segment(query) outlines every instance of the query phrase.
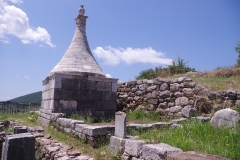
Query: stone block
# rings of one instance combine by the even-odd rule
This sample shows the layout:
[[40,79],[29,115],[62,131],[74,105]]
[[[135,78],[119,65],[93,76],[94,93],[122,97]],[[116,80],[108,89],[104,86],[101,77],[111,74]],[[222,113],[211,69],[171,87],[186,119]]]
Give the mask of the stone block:
[[120,153],[123,153],[126,139],[119,138],[115,136],[111,136],[110,138],[109,151],[112,156],[116,156]]
[[2,160],[35,160],[35,139],[33,135],[29,133],[24,133],[20,134],[8,135],[7,134],[5,142],[3,146]]
[[88,91],[83,90],[79,90],[78,92],[77,90],[77,100],[79,100],[83,101],[87,100]]
[[14,134],[28,133],[28,127],[26,126],[14,126]]
[[60,100],[59,103],[60,108],[61,106],[61,110],[66,111],[77,111],[77,101],[75,100]]
[[167,157],[166,156],[174,152],[184,152],[181,149],[173,147],[167,144],[161,143],[157,144],[151,144],[143,145],[142,148],[142,157],[143,159],[156,160],[163,160]]
[[115,136],[121,138],[125,138],[126,136],[126,113],[122,112],[116,112],[115,115]]
[[58,118],[56,122],[57,122],[58,125],[64,128],[72,128],[72,123],[71,122],[72,120],[71,119],[63,118]]
[[105,126],[86,126],[88,127],[84,127],[84,134],[85,134],[89,136],[93,136],[106,135],[107,129]]
[[214,155],[207,154],[193,151],[188,151],[186,152],[175,152],[168,155],[167,156],[165,160],[230,160],[227,158]]
[[84,124],[76,124],[75,127],[75,131],[77,131],[77,132],[82,134],[84,131],[86,127],[90,127],[90,125]]
[[81,83],[81,90],[88,90],[92,87],[88,87],[91,86],[91,81],[87,80],[82,80]]
[[135,157],[140,157],[142,149],[142,147],[144,143],[144,141],[142,140],[126,140],[125,145],[124,153],[125,151],[126,153]]

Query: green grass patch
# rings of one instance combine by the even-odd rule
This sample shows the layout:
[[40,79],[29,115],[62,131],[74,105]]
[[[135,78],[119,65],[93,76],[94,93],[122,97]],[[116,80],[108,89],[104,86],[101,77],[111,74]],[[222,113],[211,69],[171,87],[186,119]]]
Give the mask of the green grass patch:
[[19,121],[20,124],[30,126],[38,126],[39,124],[37,123],[37,119],[38,115],[35,113],[26,113],[10,114],[4,114],[0,113],[0,121],[7,120],[15,120]]
[[158,113],[154,111],[149,112],[145,112],[137,109],[131,112],[127,113],[127,118],[126,116],[127,121],[138,123],[147,123],[161,121],[169,121],[169,120],[165,118],[161,118]]
[[240,78],[238,77],[207,77],[209,78],[203,77],[205,78],[199,77],[191,77],[192,80],[198,83],[211,90],[211,91],[215,91],[230,90],[240,90]]
[[214,128],[208,123],[200,123],[194,120],[182,123],[183,127],[179,127],[171,129],[170,128],[158,129],[154,129],[150,131],[137,130],[129,132],[132,135],[138,135],[142,139],[152,142],[157,143],[161,142],[183,149],[183,151],[197,151],[205,153],[217,155],[225,157],[236,160],[240,158],[240,128],[235,129],[219,128]]

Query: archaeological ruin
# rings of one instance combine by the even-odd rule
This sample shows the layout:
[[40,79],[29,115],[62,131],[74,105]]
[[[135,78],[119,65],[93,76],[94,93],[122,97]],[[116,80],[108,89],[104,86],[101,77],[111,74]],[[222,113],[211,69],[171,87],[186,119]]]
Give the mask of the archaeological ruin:
[[57,65],[51,70],[49,74],[42,82],[42,100],[41,104],[40,115],[38,121],[44,125],[47,125],[50,121],[52,113],[65,113],[67,114],[76,112],[85,114],[86,113],[96,116],[109,116],[114,115],[117,109],[116,101],[117,83],[118,79],[112,78],[107,78],[93,56],[90,49],[87,38],[86,33],[86,21],[88,16],[84,16],[85,10],[82,5],[76,18],[75,17],[76,25],[75,32],[71,43],[69,47]]

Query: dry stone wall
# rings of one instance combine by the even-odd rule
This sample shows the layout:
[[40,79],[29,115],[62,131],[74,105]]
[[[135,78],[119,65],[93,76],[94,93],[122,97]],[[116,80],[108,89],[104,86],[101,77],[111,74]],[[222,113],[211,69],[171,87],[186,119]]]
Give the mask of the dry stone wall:
[[140,80],[118,83],[117,96],[117,103],[118,109],[123,111],[130,110],[138,109],[146,111],[155,111],[159,112],[162,116],[175,117],[187,117],[194,116],[197,111],[208,113],[207,109],[212,109],[215,100],[219,100],[224,107],[228,107],[230,105],[240,105],[240,92],[234,91],[230,91],[212,92],[188,78],[184,77],[172,79],[166,79],[158,78],[151,80]]

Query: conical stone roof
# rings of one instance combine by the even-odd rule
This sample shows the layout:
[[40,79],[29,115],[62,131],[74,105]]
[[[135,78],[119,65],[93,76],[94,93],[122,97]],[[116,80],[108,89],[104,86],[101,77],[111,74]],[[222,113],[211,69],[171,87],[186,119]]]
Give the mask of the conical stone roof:
[[71,43],[69,47],[62,58],[57,65],[53,68],[49,74],[49,76],[53,75],[55,73],[59,73],[75,75],[87,75],[99,77],[106,77],[102,70],[98,64],[93,56],[89,47],[87,38],[86,33],[86,19],[89,17],[84,15],[85,10],[84,10],[82,5],[82,7],[79,11],[79,15],[75,18],[76,24],[75,34],[74,35]]

